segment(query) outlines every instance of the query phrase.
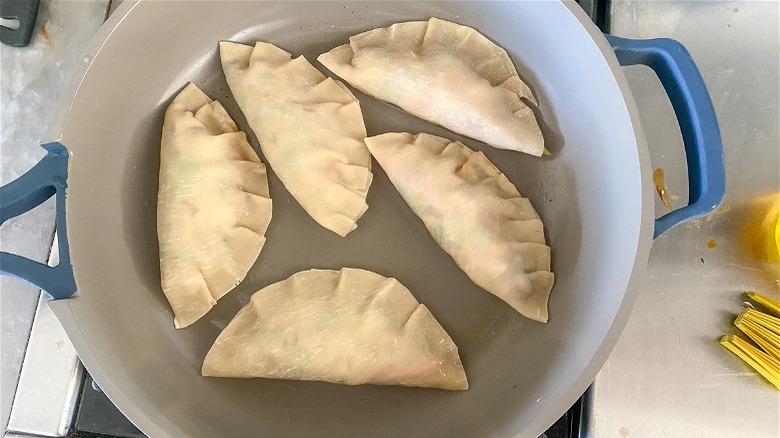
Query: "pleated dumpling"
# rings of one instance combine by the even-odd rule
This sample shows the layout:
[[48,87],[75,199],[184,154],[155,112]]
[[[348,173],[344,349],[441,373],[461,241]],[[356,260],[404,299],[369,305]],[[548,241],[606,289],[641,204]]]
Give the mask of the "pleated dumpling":
[[524,316],[540,322],[548,322],[547,302],[555,279],[550,270],[550,248],[546,245],[542,222],[528,199],[521,196],[512,183],[480,152],[475,152],[461,143],[428,134],[388,133],[365,139],[371,152],[410,207],[422,220],[435,240],[454,260],[457,265],[479,286],[503,300]]
[[314,220],[327,229],[344,236],[357,227],[357,221],[368,208],[365,200],[372,178],[370,170],[370,155],[364,143],[366,132],[359,103],[343,84],[323,75],[302,56],[292,59],[290,54],[271,44],[257,42],[254,47],[230,42],[220,42],[220,53],[223,69],[231,91],[257,137],[265,157],[286,188]]
[[472,28],[435,18],[425,21],[398,23],[386,28],[375,29],[351,37],[349,44],[339,46],[317,57],[323,65],[361,91],[398,106],[408,112],[458,133],[484,142],[498,148],[516,150],[540,157],[544,150],[544,141],[533,111],[523,100],[536,106],[536,101],[530,89],[520,78],[506,51]]
[[210,100],[196,85],[190,83],[176,96],[165,113],[161,144],[157,219],[162,289],[174,312],[175,328],[187,327],[207,313],[218,300],[242,281],[257,258],[265,241],[264,235],[271,219],[272,209],[265,166],[219,102]]
[[340,270],[312,270],[299,272],[285,280],[271,285],[255,293],[219,336],[205,358],[202,370],[203,376],[226,377],[257,377],[279,379],[314,380],[353,385],[364,384],[413,386],[458,390],[468,389],[468,382],[455,344],[425,306],[419,303],[409,291],[395,279],[360,269],[344,268]]

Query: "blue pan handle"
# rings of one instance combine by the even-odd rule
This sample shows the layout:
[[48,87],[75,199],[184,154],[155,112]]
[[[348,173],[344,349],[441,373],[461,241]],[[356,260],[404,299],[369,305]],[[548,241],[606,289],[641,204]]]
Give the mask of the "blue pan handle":
[[619,62],[622,66],[641,64],[652,68],[660,80],[673,106],[681,131],[686,153],[688,170],[689,196],[688,205],[663,215],[655,221],[654,238],[658,237],[672,227],[683,222],[706,215],[714,210],[723,200],[725,193],[725,168],[722,141],[718,123],[712,102],[703,80],[689,53],[682,44],[675,40],[666,38],[642,40],[628,39],[605,34],[608,41],[612,46]]
[[52,196],[56,196],[56,227],[59,247],[60,261],[56,267],[51,267],[11,253],[0,252],[0,273],[13,276],[27,281],[47,292],[55,299],[67,298],[75,294],[76,288],[69,252],[67,237],[65,215],[65,190],[67,186],[68,161],[69,155],[65,147],[59,142],[52,142],[42,145],[48,152],[46,156],[30,170],[15,180],[0,188],[0,224],[32,209],[44,202]]

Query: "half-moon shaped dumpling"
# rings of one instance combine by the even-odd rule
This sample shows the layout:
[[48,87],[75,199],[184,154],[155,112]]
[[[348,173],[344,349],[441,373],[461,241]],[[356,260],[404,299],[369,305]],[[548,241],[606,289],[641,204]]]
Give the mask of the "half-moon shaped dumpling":
[[351,37],[349,44],[339,46],[317,57],[323,65],[361,91],[398,106],[408,112],[461,134],[480,140],[498,148],[515,150],[538,156],[544,152],[544,141],[533,111],[523,100],[537,104],[530,89],[520,78],[506,51],[472,28],[431,17],[429,21],[398,23],[386,28],[375,29]]
[[503,300],[524,316],[539,322],[548,322],[547,302],[555,279],[550,270],[550,248],[546,245],[542,222],[528,199],[521,196],[512,183],[480,152],[475,152],[461,143],[428,134],[387,133],[365,139],[369,149],[415,214],[419,216],[435,240],[454,260],[457,265],[479,286]]
[[162,131],[157,217],[162,289],[174,312],[175,328],[187,327],[207,313],[218,300],[242,281],[257,258],[265,241],[264,235],[271,219],[272,209],[265,166],[248,143],[245,134],[237,129],[236,125],[218,101],[212,101],[196,85],[189,83],[175,98],[166,111]]
[[370,170],[370,155],[364,143],[366,132],[359,103],[343,84],[323,75],[302,56],[292,59],[290,54],[271,44],[257,42],[254,47],[230,42],[220,42],[220,54],[223,68],[229,87],[258,139],[265,157],[286,188],[312,218],[327,229],[344,236],[357,227],[356,222],[368,208],[365,200],[372,178]]
[[271,285],[255,293],[219,336],[205,358],[202,370],[204,376],[229,377],[258,377],[279,379],[314,380],[353,385],[363,384],[396,385],[461,390],[468,389],[468,382],[455,344],[425,306],[419,303],[409,291],[395,279],[360,269],[344,268],[340,270],[311,270],[299,272],[285,280]]

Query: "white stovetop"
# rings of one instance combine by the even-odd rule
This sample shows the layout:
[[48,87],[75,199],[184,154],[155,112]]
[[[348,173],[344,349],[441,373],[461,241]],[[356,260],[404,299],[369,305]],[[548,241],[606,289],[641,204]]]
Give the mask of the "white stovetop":
[[[109,0],[67,1],[41,0],[34,37],[29,46],[22,48],[0,45],[0,185],[6,184],[31,168],[45,153],[39,146],[41,136],[46,128],[73,69],[81,60],[81,53],[103,22],[108,8]],[[6,428],[39,295],[35,287],[16,279],[0,275],[0,424],[2,433]],[[46,260],[52,241],[54,229],[54,205],[51,199],[28,214],[10,220],[0,228],[0,250],[21,254],[42,262]],[[48,39],[43,36],[41,26],[45,26]]]

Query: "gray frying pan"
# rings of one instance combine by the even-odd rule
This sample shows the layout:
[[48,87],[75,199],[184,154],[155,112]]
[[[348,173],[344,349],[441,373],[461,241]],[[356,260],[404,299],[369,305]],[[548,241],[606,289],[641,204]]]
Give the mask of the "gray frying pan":
[[[61,264],[54,270],[10,254],[0,254],[1,271],[32,281],[57,298],[50,303],[85,365],[109,397],[143,431],[152,437],[345,436],[537,436],[554,422],[582,394],[605,361],[626,322],[643,275],[652,238],[676,223],[708,213],[720,202],[724,191],[722,149],[716,119],[702,81],[685,49],[673,40],[633,41],[602,35],[575,3],[552,1],[484,2],[125,2],[96,35],[68,88],[46,137],[49,154],[32,171],[1,189],[0,220],[5,221],[56,193]],[[160,288],[155,217],[159,147],[164,110],[176,93],[190,80],[221,101],[260,151],[223,78],[216,47],[219,40],[272,42],[295,55],[303,54],[310,60],[356,33],[400,21],[428,19],[431,15],[472,26],[506,48],[540,100],[540,115],[550,157],[536,158],[514,152],[498,150],[425,122],[358,92],[370,135],[396,130],[423,131],[455,139],[484,152],[532,202],[545,222],[557,281],[551,295],[549,324],[533,323],[472,283],[437,245],[376,164],[366,213],[350,236],[342,239],[311,220],[270,171],[274,212],[265,247],[245,280],[198,323],[182,331],[173,328],[172,314]],[[255,291],[302,269],[361,267],[401,280],[433,313],[459,347],[471,388],[463,392],[365,385],[353,387],[317,382],[202,378],[199,372],[204,355],[219,333]],[[689,163],[690,204],[654,222],[650,165],[645,138],[620,64],[649,64],[659,74],[679,117]]]

